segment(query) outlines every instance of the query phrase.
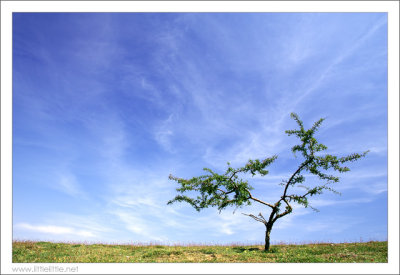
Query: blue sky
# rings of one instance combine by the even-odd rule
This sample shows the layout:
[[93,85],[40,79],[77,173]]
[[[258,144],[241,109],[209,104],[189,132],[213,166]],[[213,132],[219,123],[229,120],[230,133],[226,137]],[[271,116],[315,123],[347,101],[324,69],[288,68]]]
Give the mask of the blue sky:
[[[233,167],[240,167],[250,158],[263,158],[277,154],[278,158],[270,167],[270,174],[263,178],[248,178],[254,188],[254,195],[271,203],[279,199],[281,192],[280,182],[291,174],[300,162],[289,150],[296,140],[283,132],[296,126],[289,113],[296,112],[308,127],[322,116],[326,118],[317,136],[328,148],[327,152],[340,155],[371,150],[366,158],[350,165],[351,171],[341,176],[341,182],[335,186],[343,195],[325,194],[310,201],[320,212],[299,207],[276,223],[271,234],[272,242],[387,240],[387,15],[383,13],[90,13],[13,13],[13,238],[52,241],[201,243],[263,242],[265,226],[240,213],[268,213],[269,209],[256,204],[237,210],[229,209],[220,213],[212,207],[199,213],[186,204],[165,205],[175,194],[176,183],[168,180],[168,174],[188,178],[200,175],[204,166],[223,173],[229,160]],[[307,182],[316,183],[311,176]]]

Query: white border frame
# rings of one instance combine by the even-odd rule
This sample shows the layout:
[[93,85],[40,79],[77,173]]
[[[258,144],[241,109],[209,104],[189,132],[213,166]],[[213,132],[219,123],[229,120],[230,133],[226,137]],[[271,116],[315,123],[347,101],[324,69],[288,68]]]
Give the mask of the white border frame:
[[253,1],[114,1],[1,1],[1,8],[1,225],[1,274],[13,274],[12,268],[19,267],[32,267],[37,264],[14,264],[11,257],[12,245],[12,231],[11,227],[12,211],[12,173],[11,169],[12,141],[12,40],[12,12],[388,12],[389,67],[388,76],[388,145],[390,149],[388,153],[388,177],[389,185],[388,202],[389,263],[361,264],[269,264],[265,263],[257,264],[120,264],[43,264],[39,266],[79,266],[79,273],[92,274],[133,273],[148,274],[152,273],[171,274],[198,274],[203,273],[224,274],[263,274],[267,273],[280,274],[286,273],[309,274],[332,274],[336,273],[355,274],[398,274],[399,268],[399,147],[399,2],[393,1]]

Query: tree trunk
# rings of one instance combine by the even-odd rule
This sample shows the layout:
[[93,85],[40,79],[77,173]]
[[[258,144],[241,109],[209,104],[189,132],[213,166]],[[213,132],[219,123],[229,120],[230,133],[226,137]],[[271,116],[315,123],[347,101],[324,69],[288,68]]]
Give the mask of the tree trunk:
[[270,247],[270,234],[272,227],[268,227],[268,225],[266,229],[265,240],[265,251],[268,251]]

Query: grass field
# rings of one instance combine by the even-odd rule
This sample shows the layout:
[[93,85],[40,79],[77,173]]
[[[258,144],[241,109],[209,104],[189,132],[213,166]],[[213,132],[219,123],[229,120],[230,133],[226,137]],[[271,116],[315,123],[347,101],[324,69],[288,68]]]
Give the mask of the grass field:
[[297,245],[272,245],[269,252],[263,251],[263,245],[243,246],[238,245],[222,246],[198,246],[194,245],[184,246],[138,245],[80,244],[21,241],[14,241],[13,246],[13,263],[107,263],[123,263],[127,262],[140,263],[187,263],[191,262],[200,263],[250,263],[263,262],[286,263],[315,263],[319,262],[334,263],[345,263],[362,262],[373,263],[377,262],[384,263],[388,262],[388,247],[386,242],[345,243],[337,244],[325,243]]

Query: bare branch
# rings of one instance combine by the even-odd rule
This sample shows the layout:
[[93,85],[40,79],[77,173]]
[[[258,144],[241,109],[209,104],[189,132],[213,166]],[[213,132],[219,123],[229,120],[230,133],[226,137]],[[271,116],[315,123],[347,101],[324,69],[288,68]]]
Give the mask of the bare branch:
[[256,220],[257,221],[261,222],[265,224],[267,223],[265,219],[262,219],[253,215],[254,214],[248,214],[242,213],[242,214],[250,217]]
[[266,220],[261,213],[260,211],[259,216],[263,219],[264,219],[265,222]]

